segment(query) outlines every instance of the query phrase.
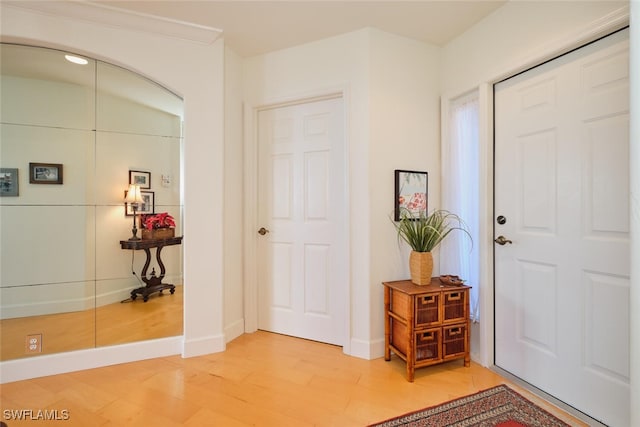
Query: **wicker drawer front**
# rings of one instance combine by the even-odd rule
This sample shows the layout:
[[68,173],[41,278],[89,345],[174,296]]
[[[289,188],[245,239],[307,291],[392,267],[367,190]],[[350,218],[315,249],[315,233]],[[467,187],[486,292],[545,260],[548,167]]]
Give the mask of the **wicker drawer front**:
[[443,357],[447,357],[466,353],[467,331],[467,327],[465,323],[461,325],[449,326],[443,327]]
[[441,346],[441,328],[416,333],[415,344],[416,349],[415,354],[415,362],[431,361],[435,361],[443,358],[440,352]]
[[422,327],[438,323],[440,322],[440,315],[439,304],[441,296],[439,293],[437,294],[416,295],[415,309],[416,311],[415,316],[416,322],[415,320],[416,327]]
[[448,322],[448,323],[461,321],[466,319],[467,315],[467,292],[463,291],[449,291],[443,293],[443,306],[444,310],[443,317],[443,322]]

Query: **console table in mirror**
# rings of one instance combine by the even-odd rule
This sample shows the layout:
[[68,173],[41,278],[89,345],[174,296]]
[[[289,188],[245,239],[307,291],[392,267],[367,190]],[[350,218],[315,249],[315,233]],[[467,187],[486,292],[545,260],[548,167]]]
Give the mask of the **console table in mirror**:
[[[148,301],[150,295],[156,292],[162,295],[163,290],[169,289],[171,294],[175,294],[175,285],[171,284],[161,283],[165,276],[166,270],[161,258],[162,247],[181,244],[183,236],[164,239],[154,239],[124,240],[120,241],[121,249],[138,250],[144,250],[146,255],[146,260],[140,276],[142,280],[146,285],[135,289],[131,291],[131,299],[136,300],[138,294],[142,296],[144,303]],[[148,268],[151,262],[151,249],[156,248],[156,260],[160,269],[160,275],[157,277],[154,267],[148,276]]]

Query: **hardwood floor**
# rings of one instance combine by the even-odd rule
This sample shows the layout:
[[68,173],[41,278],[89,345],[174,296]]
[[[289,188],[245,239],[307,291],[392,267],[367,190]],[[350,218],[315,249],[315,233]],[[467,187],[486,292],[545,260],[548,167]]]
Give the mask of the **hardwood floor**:
[[[183,286],[177,286],[173,296],[166,290],[162,296],[154,293],[146,303],[141,298],[124,303],[115,303],[88,310],[64,313],[7,319],[0,320],[0,360],[8,360],[27,357],[36,357],[42,355],[145,340],[182,335],[183,327]],[[42,334],[42,353],[25,354],[25,342],[27,334]]]
[[[252,334],[246,334],[230,342],[224,352],[186,359],[176,356],[155,359],[5,384],[0,386],[1,411],[23,409],[68,411],[69,420],[50,422],[46,425],[76,426],[230,426],[363,426],[491,387],[504,382],[573,426],[585,425],[489,370],[472,363],[468,369],[459,361],[417,370],[414,384],[406,381],[404,363],[394,355],[389,363],[382,358],[370,361],[344,355],[340,347],[260,331]],[[26,425],[45,425],[40,421],[25,422],[3,419],[11,427]]]

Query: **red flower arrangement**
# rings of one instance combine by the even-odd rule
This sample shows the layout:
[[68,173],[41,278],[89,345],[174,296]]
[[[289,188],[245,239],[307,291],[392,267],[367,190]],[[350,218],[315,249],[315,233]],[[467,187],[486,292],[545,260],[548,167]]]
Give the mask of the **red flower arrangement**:
[[167,228],[174,228],[176,224],[174,218],[166,212],[162,213],[150,215],[146,215],[143,221],[143,228],[150,230],[152,229]]

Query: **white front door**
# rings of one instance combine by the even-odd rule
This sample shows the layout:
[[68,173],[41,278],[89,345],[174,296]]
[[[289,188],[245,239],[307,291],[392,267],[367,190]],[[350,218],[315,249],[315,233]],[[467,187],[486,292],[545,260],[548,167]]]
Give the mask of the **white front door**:
[[345,337],[345,303],[348,292],[346,157],[344,130],[344,110],[342,97],[259,111],[258,118],[259,169],[259,225],[265,229],[258,237],[258,328],[270,331],[343,346]]
[[513,243],[495,244],[495,364],[531,384],[607,425],[625,427],[629,425],[629,151],[629,77],[628,30],[625,30],[495,85],[495,235]]

